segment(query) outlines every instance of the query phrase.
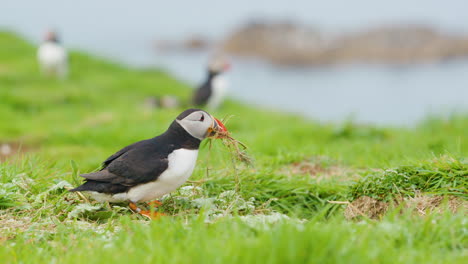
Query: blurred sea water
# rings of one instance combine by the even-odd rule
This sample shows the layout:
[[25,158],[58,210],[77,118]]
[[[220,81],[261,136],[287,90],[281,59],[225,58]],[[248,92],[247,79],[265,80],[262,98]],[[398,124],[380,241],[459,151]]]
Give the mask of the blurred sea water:
[[[86,0],[73,2],[56,0],[33,1],[21,0],[7,0],[1,2],[0,15],[0,28],[18,32],[35,43],[39,42],[45,30],[52,27],[60,32],[67,47],[82,50],[136,67],[158,67],[167,70],[182,80],[195,85],[204,78],[204,68],[211,53],[206,52],[194,53],[187,52],[164,54],[156,52],[153,45],[156,39],[183,39],[197,32],[214,39],[220,39],[237,26],[253,18],[266,18],[270,20],[291,20],[314,26],[323,31],[353,31],[386,24],[413,23],[428,25],[447,32],[468,34],[468,21],[466,17],[468,2],[461,0],[437,1],[433,0],[387,1],[358,0],[348,4],[338,0],[322,1],[293,0],[289,1],[216,1],[212,0],[190,1],[149,1],[119,2],[107,0],[97,1]],[[231,96],[245,102],[260,105],[268,108],[299,113],[311,118],[326,121],[339,121],[350,118],[360,122],[391,125],[410,125],[422,119],[429,114],[443,115],[468,111],[468,58],[439,63],[392,66],[371,64],[356,64],[305,68],[273,66],[258,60],[233,58],[233,70],[229,74]]]

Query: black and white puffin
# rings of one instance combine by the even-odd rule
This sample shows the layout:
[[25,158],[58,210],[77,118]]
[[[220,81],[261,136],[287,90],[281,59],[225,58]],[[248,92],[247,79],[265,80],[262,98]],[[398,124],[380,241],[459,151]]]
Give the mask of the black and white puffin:
[[82,174],[86,182],[72,191],[88,191],[95,200],[113,202],[129,202],[130,209],[151,218],[157,215],[148,211],[144,211],[137,207],[136,203],[151,201],[171,192],[181,186],[191,175],[195,166],[201,141],[208,137],[217,137],[218,133],[227,133],[226,128],[223,123],[206,112],[199,109],[188,109],[181,113],[170,125],[166,132],[153,138],[137,142],[122,149],[105,160],[101,170],[93,173]]
[[58,36],[54,31],[50,31],[46,33],[45,40],[39,47],[37,53],[37,58],[43,74],[51,76],[56,76],[62,79],[66,78],[68,71],[68,54],[66,49],[60,44]]
[[224,78],[223,73],[230,69],[230,65],[228,61],[224,58],[219,57],[214,59],[209,63],[207,72],[207,76],[205,80],[194,92],[192,101],[194,105],[198,106],[202,106],[206,105],[210,109],[217,109],[222,102],[225,96],[227,89],[228,84],[226,79]]

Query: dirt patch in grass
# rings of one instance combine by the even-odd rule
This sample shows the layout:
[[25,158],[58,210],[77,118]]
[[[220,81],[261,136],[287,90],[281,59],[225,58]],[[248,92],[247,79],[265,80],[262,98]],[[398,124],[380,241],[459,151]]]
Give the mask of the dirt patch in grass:
[[420,215],[426,215],[427,213],[434,212],[441,213],[447,210],[453,213],[459,212],[463,212],[468,213],[468,201],[461,198],[452,196],[447,198],[447,199],[441,196],[435,196],[419,195],[415,197],[408,198],[403,201],[403,205],[408,209],[411,209],[416,212]]
[[349,180],[356,179],[359,175],[356,170],[340,165],[333,161],[325,157],[314,157],[298,162],[292,163],[283,169],[284,173],[289,176],[296,175],[308,175],[318,180],[328,179]]
[[20,142],[4,142],[0,141],[0,162],[4,161],[8,159],[17,158],[21,158],[22,154],[33,151],[37,148],[35,147],[25,145]]
[[0,216],[0,243],[4,242],[11,239],[14,239],[17,233],[21,233],[28,229],[30,227],[31,223],[31,219],[28,217],[23,217],[18,219],[11,217],[9,217],[5,214],[1,215]]
[[446,197],[442,196],[433,196],[420,194],[414,197],[402,198],[398,199],[391,203],[382,201],[366,196],[359,197],[352,202],[342,202],[347,205],[344,214],[347,219],[354,219],[358,217],[363,216],[373,219],[379,219],[387,212],[389,208],[401,208],[401,212],[409,210],[420,216],[424,216],[430,213],[442,213],[448,211],[453,213],[462,212],[468,213],[468,201],[459,197],[451,196]]
[[360,197],[352,202],[347,204],[346,210],[345,210],[344,214],[347,219],[353,219],[360,216],[365,216],[370,218],[375,219],[379,218],[384,215],[387,210],[389,206],[388,203],[382,202],[367,196],[362,196],[364,197]]

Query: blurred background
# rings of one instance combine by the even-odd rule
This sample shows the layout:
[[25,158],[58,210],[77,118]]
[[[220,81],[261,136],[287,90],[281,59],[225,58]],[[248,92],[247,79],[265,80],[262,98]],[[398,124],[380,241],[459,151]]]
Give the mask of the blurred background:
[[210,57],[219,53],[228,54],[231,59],[229,95],[246,103],[297,113],[319,120],[335,122],[350,119],[359,122],[386,125],[411,125],[429,115],[445,115],[468,110],[468,2],[461,0],[439,1],[435,0],[391,1],[359,0],[346,2],[338,0],[322,1],[297,0],[283,1],[221,1],[209,0],[187,1],[134,1],[88,0],[74,1],[52,0],[33,1],[19,0],[3,0],[0,9],[0,29],[15,31],[36,43],[40,42],[46,30],[52,28],[59,32],[66,47],[83,51],[139,68],[158,67],[193,85],[200,83],[205,77],[206,65]]

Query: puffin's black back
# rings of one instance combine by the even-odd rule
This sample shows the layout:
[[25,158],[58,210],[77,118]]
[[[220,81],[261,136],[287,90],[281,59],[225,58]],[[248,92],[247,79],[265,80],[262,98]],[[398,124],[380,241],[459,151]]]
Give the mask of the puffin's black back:
[[[126,192],[132,187],[155,180],[168,168],[168,156],[174,151],[178,149],[198,149],[201,141],[187,133],[175,120],[165,133],[153,138],[137,142],[122,149],[111,156],[103,162],[103,167],[100,171],[81,175],[87,181],[82,185],[70,191],[93,191],[111,194]],[[177,119],[181,119],[185,116],[199,109],[189,109],[180,114]]]
[[204,83],[200,86],[197,89],[194,93],[193,100],[193,104],[196,105],[206,105],[209,99],[212,94],[212,81],[215,76],[219,74],[218,72],[213,71],[209,71],[206,79]]

